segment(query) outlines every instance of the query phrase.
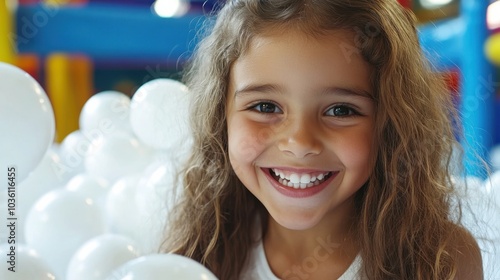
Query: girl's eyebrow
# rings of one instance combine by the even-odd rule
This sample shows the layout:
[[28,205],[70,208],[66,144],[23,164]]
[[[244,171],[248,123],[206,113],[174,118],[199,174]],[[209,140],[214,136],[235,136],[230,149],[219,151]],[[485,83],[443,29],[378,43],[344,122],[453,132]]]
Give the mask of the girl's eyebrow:
[[270,93],[279,93],[283,92],[281,88],[279,86],[271,84],[249,84],[244,86],[240,89],[235,90],[234,96],[235,95],[236,96],[245,94],[253,92]]
[[[335,95],[361,97],[366,98],[373,99],[373,95],[367,91],[362,89],[353,88],[337,87],[328,87],[321,91],[321,95],[327,95],[331,94]],[[282,93],[284,92],[280,86],[272,84],[249,84],[244,86],[240,89],[235,90],[234,95],[239,96],[253,92],[268,93]]]
[[366,98],[371,99],[373,99],[373,95],[369,92],[365,90],[357,88],[353,88],[333,87],[328,87],[321,93],[324,95],[332,94],[346,96],[354,96]]

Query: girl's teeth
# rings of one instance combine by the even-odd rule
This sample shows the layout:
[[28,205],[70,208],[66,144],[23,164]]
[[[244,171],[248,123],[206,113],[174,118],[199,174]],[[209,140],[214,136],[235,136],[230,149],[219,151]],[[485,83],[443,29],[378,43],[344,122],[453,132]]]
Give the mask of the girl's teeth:
[[303,174],[300,178],[300,183],[302,183],[306,184],[311,182],[311,175],[309,174]]
[[282,179],[285,179],[285,177],[283,173],[276,169],[272,169],[272,170],[276,176]]
[[295,174],[291,174],[290,177],[290,182],[296,184],[296,183],[300,183],[300,179],[299,175]]
[[325,177],[325,173],[321,173],[313,177],[311,174],[301,174],[291,173],[288,177],[281,171],[277,169],[271,169],[277,178],[280,184],[293,188],[298,189],[303,189],[314,186],[319,185]]

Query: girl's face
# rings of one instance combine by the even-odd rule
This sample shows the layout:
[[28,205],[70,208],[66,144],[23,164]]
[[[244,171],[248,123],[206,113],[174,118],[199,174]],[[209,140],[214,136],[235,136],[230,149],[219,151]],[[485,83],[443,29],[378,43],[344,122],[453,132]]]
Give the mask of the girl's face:
[[340,30],[317,37],[308,36],[299,31],[288,30],[283,33],[267,33],[253,39],[247,52],[232,64],[229,81],[227,115],[229,156],[233,169],[241,181],[263,204],[274,219],[285,228],[300,230],[311,228],[330,215],[352,210],[354,195],[368,179],[372,171],[373,141],[375,105],[371,97],[370,67],[361,57],[357,50],[352,33]]

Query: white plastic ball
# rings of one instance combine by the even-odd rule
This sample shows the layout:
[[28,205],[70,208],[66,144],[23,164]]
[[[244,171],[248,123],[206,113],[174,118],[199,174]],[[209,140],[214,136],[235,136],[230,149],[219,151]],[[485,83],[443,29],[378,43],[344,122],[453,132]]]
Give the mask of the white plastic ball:
[[153,154],[153,150],[141,143],[135,138],[127,134],[120,133],[107,136],[99,143],[91,146],[85,159],[85,164],[86,170],[91,176],[98,177],[105,179],[112,184],[119,178],[129,174],[140,172],[151,162]]
[[0,168],[2,171],[0,177],[0,181],[7,182],[7,167],[16,167],[16,182],[22,182],[35,169],[54,140],[55,132],[55,122],[53,110],[48,97],[38,82],[22,70],[14,66],[0,62],[0,130],[2,134],[0,138]]
[[80,130],[76,130],[67,135],[63,140],[60,146],[59,150],[59,154],[61,158],[65,171],[73,176],[85,171],[84,160],[89,149],[92,143],[98,143],[96,142],[102,139],[99,135],[97,139],[87,138]]
[[475,236],[482,253],[485,279],[497,279],[493,275],[499,275],[497,271],[497,265],[500,253],[496,248],[500,248],[500,205],[496,198],[496,193],[495,191],[497,184],[500,188],[500,171],[494,173],[481,184],[471,184],[472,187],[468,188],[463,198],[462,211],[462,224]]
[[70,191],[76,192],[80,194],[86,198],[92,200],[104,210],[106,197],[110,188],[109,183],[105,180],[101,178],[97,178],[86,173],[82,173],[75,176],[65,185],[65,188]]
[[132,174],[118,179],[112,186],[106,197],[105,208],[105,219],[108,231],[117,234],[127,236],[138,242],[144,239],[143,233],[144,231],[142,225],[143,221],[138,210],[136,198],[142,194],[139,182],[141,178],[141,174]]
[[143,235],[147,237],[142,239],[141,243],[146,253],[152,253],[157,252],[164,238],[164,234],[172,208],[175,205],[180,194],[181,188],[176,188],[176,184],[182,183],[176,180],[176,176],[178,171],[178,167],[175,162],[164,160],[165,161],[152,163],[144,172],[140,181],[140,195],[136,195],[137,211],[140,216],[141,223],[144,230]]
[[488,195],[500,209],[500,170],[498,170],[493,173],[484,182],[484,188]]
[[217,279],[212,272],[199,263],[189,258],[183,256],[172,254],[154,254],[150,255],[144,256],[126,263],[116,270],[106,280],[147,280],[170,279],[195,280],[215,280]]
[[14,245],[6,243],[0,245],[0,254],[4,261],[0,262],[0,279],[9,280],[26,280],[30,279],[43,280],[56,280],[61,279],[40,255],[35,250],[24,244],[20,244]]
[[[39,164],[26,179],[17,186],[16,191],[16,196],[15,215],[17,218],[17,241],[21,242],[25,242],[25,238],[24,236],[26,219],[31,208],[40,197],[53,190],[63,187],[68,180],[67,175],[60,167],[61,161],[59,156],[51,149],[49,149]],[[0,193],[0,218],[1,218],[7,215],[7,191]],[[4,234],[6,227],[0,227],[0,243],[4,241],[4,238],[8,235]],[[1,198],[5,195],[5,199]],[[1,220],[7,220],[5,218]]]
[[130,118],[132,129],[139,139],[146,144],[156,149],[171,150],[176,150],[182,147],[183,143],[190,141],[190,134],[188,126],[189,106],[190,101],[187,87],[180,82],[174,80],[161,78],[153,80],[142,85],[132,97],[130,113]]
[[500,170],[500,145],[496,145],[498,146],[493,147],[490,152],[489,155],[490,161],[493,171]]
[[25,232],[27,244],[34,248],[47,263],[55,270],[58,275],[66,275],[66,269],[70,259],[79,247],[88,240],[104,233],[105,228],[103,215],[101,209],[91,200],[84,197],[77,193],[62,189],[58,189],[50,192],[41,197],[30,210],[26,222],[26,230]]
[[105,234],[91,239],[81,246],[73,256],[69,264],[67,272],[66,280],[104,280],[116,269],[122,265],[140,256],[134,241],[124,236],[109,234]]
[[95,134],[102,134],[104,137],[112,133],[119,132],[130,132],[131,130],[129,119],[130,111],[130,98],[126,95],[117,91],[103,91],[92,96],[85,104],[81,111],[79,120],[80,130],[86,133]]

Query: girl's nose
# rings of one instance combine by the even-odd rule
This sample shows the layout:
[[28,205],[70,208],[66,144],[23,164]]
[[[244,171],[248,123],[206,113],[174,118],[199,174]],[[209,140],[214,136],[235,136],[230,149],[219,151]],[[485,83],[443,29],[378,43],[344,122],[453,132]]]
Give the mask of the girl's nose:
[[297,120],[292,123],[291,121],[283,127],[281,139],[279,140],[278,145],[279,150],[283,152],[294,156],[297,158],[303,158],[309,156],[320,154],[323,149],[322,143],[319,138],[320,134],[320,131],[317,125],[313,122],[302,120]]

